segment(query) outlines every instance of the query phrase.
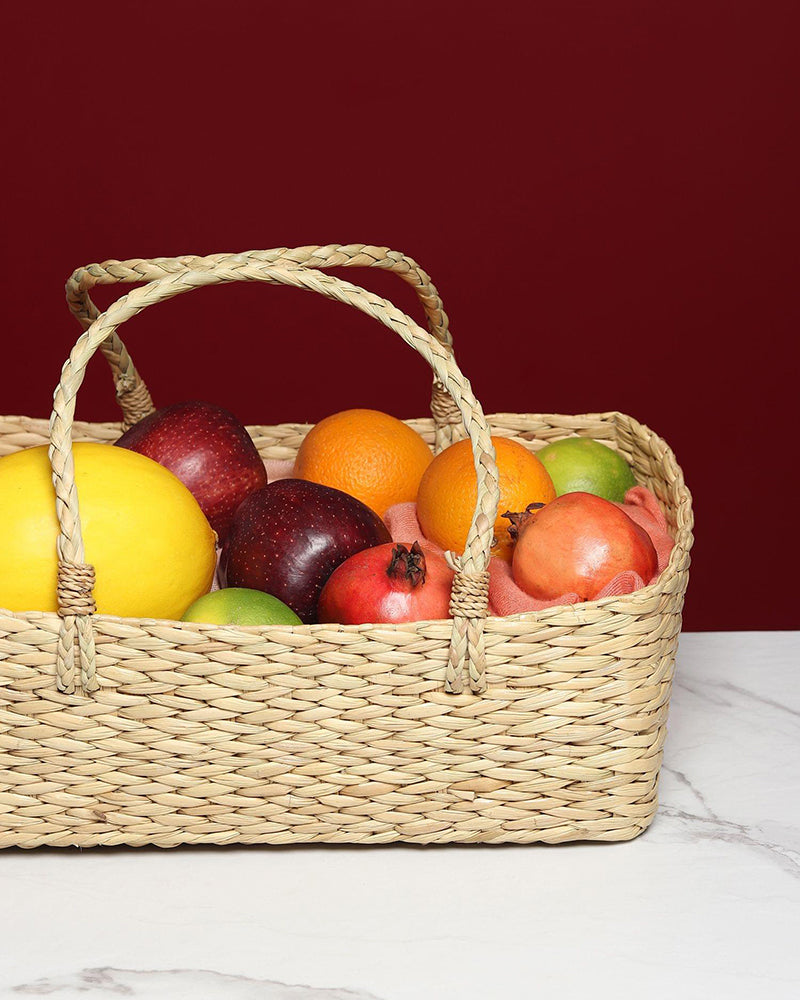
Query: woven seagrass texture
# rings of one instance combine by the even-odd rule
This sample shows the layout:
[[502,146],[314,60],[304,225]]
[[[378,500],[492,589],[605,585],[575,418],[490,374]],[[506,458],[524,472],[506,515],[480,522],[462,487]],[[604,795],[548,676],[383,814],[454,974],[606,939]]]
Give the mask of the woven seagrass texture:
[[[393,327],[439,369],[435,374],[457,400],[481,470],[488,432],[509,436],[536,450],[549,441],[576,434],[594,437],[619,450],[661,502],[676,543],[668,566],[657,582],[631,595],[504,618],[467,618],[480,629],[482,667],[460,650],[462,673],[470,682],[459,691],[453,681],[453,621],[389,625],[238,628],[88,615],[91,577],[83,568],[66,578],[67,599],[83,602],[73,617],[88,625],[92,650],[54,614],[0,612],[0,847],[257,843],[516,842],[631,839],[652,821],[692,538],[691,500],[680,469],[665,442],[631,418],[616,412],[578,416],[497,414],[485,419],[442,340],[393,313]],[[93,349],[125,351],[113,342],[120,319],[188,287],[253,275],[332,290],[351,305],[365,292],[303,268],[226,254],[225,261],[171,268],[100,316],[87,311],[84,333],[63,373],[51,422],[23,417],[0,417],[0,455],[40,444],[51,445],[64,534],[69,536],[63,562],[83,567],[78,508],[69,489],[71,440],[114,441],[123,425],[73,422],[74,398]],[[287,459],[296,453],[308,424],[249,427],[262,457]],[[477,510],[463,601],[479,601],[487,539]],[[431,444],[441,443],[441,421],[409,421]],[[392,306],[371,295],[369,310],[384,311]],[[66,679],[65,643],[76,655]]]

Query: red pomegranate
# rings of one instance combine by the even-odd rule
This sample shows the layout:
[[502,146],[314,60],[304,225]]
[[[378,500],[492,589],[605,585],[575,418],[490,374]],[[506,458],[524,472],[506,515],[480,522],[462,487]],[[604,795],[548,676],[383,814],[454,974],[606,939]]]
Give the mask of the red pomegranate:
[[513,578],[521,589],[537,599],[549,600],[568,593],[577,593],[581,600],[592,600],[618,573],[634,570],[647,584],[657,572],[657,555],[649,535],[615,504],[595,495],[582,492],[566,493],[543,507],[533,504],[522,514],[505,513],[512,523],[509,532],[516,540],[512,565]]
[[319,621],[339,624],[396,623],[448,618],[453,574],[442,555],[427,547],[423,549],[417,541],[413,543],[388,543],[364,550],[350,557],[335,570],[323,588],[318,605]]

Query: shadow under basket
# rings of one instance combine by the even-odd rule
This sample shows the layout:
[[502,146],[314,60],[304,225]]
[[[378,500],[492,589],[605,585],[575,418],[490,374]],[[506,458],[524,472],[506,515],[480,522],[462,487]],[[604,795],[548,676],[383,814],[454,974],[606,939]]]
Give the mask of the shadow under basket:
[[[453,620],[387,625],[240,628],[89,615],[94,644],[92,685],[64,684],[56,649],[63,640],[64,614],[0,612],[0,847],[290,843],[518,843],[632,839],[653,820],[692,537],[691,498],[667,443],[633,419],[618,412],[577,416],[498,414],[486,417],[476,408],[484,432],[511,437],[536,451],[552,440],[577,435],[598,439],[620,452],[659,500],[676,543],[667,567],[655,583],[629,595],[503,618],[481,617],[481,683],[453,683]],[[0,417],[0,455],[54,441],[60,421]],[[293,457],[309,425],[248,428],[263,458]],[[123,425],[71,422],[67,441],[115,441]],[[433,445],[443,446],[440,418],[408,421]],[[104,319],[82,298],[85,339]],[[282,250],[236,257],[270,268]],[[200,258],[179,258],[186,275],[202,274]],[[427,309],[431,333],[413,327],[427,339],[447,343]],[[485,529],[479,545],[489,559]],[[154,279],[137,271],[130,280]]]

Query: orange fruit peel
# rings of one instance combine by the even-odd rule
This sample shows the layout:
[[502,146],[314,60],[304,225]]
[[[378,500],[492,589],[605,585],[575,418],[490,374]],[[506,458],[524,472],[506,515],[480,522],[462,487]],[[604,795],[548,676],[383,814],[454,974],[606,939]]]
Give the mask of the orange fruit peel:
[[[417,516],[425,537],[444,549],[460,553],[464,550],[477,498],[477,479],[470,440],[465,439],[450,446],[435,457],[423,475],[417,497]],[[500,501],[494,529],[495,539],[491,554],[510,561],[513,553],[513,540],[508,530],[509,524],[502,512],[524,510],[531,504],[545,504],[556,498],[555,489],[547,470],[534,454],[519,442],[503,437],[493,437],[499,475]]]

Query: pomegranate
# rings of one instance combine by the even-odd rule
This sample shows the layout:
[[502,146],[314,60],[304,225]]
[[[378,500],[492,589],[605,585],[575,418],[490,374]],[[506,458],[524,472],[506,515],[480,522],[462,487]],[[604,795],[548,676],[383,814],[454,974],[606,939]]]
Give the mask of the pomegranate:
[[423,549],[417,541],[413,543],[388,543],[364,550],[350,557],[335,570],[323,588],[318,606],[319,622],[344,624],[395,623],[448,618],[453,573],[440,553],[427,547]]
[[582,492],[566,493],[546,505],[532,504],[521,514],[506,512],[503,516],[512,521],[508,531],[516,541],[512,565],[513,578],[521,589],[537,599],[550,600],[567,593],[576,593],[581,600],[592,600],[618,573],[634,570],[647,584],[657,572],[657,555],[649,535],[618,506],[600,497]]

